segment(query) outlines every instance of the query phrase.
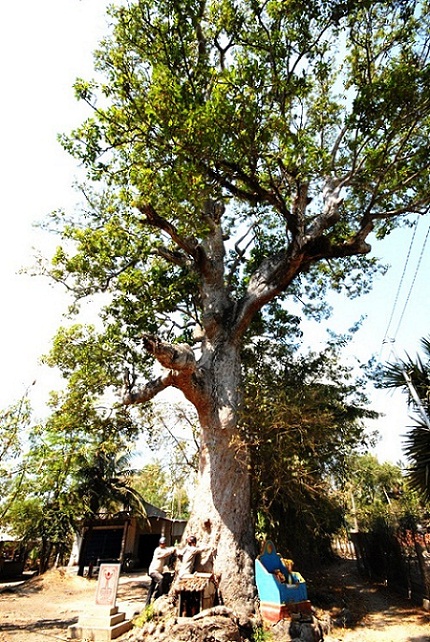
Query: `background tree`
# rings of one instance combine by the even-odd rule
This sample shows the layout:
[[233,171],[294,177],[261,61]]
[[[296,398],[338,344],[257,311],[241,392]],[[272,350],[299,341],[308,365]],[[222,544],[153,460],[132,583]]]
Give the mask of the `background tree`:
[[351,366],[342,365],[342,348],[346,337],[339,337],[320,353],[310,353],[300,356],[290,347],[281,342],[275,347],[265,340],[254,342],[251,349],[245,350],[244,363],[246,368],[243,427],[250,445],[252,468],[253,502],[261,537],[275,539],[286,555],[293,557],[303,569],[331,556],[331,542],[334,534],[344,526],[345,515],[342,489],[348,476],[348,462],[353,452],[364,449],[372,443],[372,437],[365,429],[364,418],[376,418],[377,414],[367,409],[368,401],[363,391],[363,381],[355,376]]
[[408,404],[413,411],[415,419],[414,425],[410,426],[404,440],[404,451],[410,464],[408,468],[407,475],[411,487],[420,493],[424,501],[430,502],[430,338],[424,338],[420,341],[423,352],[423,357],[418,355],[413,360],[408,354],[403,360],[399,358],[396,362],[387,364],[382,374],[383,378],[380,385],[387,388],[399,388],[407,394]]
[[136,514],[142,516],[146,515],[144,499],[131,483],[137,472],[129,467],[130,453],[125,453],[118,450],[117,444],[110,443],[103,440],[84,453],[80,453],[77,457],[71,492],[75,494],[85,517],[97,517],[101,512],[112,513],[133,508]]
[[[117,385],[123,364],[128,364],[123,400],[127,404],[144,403],[169,386],[181,391],[197,412],[200,425],[200,460],[197,492],[188,527],[216,551],[214,571],[221,574],[221,589],[226,603],[244,613],[254,610],[253,568],[254,540],[250,506],[249,455],[238,425],[242,386],[241,346],[255,334],[271,334],[275,343],[289,328],[287,317],[301,300],[305,311],[321,310],[325,291],[331,286],[352,296],[368,289],[375,264],[368,239],[383,236],[413,215],[426,213],[430,201],[428,139],[429,120],[428,3],[410,0],[350,3],[339,0],[251,2],[168,0],[138,0],[111,10],[113,28],[95,56],[100,82],[76,81],[76,94],[93,108],[92,116],[62,143],[87,169],[92,186],[83,188],[85,202],[74,218],[56,214],[66,240],[54,257],[51,275],[68,285],[79,298],[105,292],[101,317],[109,344],[111,385]],[[164,369],[152,372],[153,357]],[[70,352],[77,355],[73,337],[69,337]],[[149,381],[136,389],[137,376]]]
[[[92,385],[90,373],[86,375],[88,386],[82,386],[82,373],[75,369],[73,376],[69,377],[66,389],[60,393],[53,393],[50,402],[51,415],[44,422],[33,423],[28,415],[25,449],[20,458],[19,467],[20,473],[13,478],[9,486],[9,494],[2,503],[3,523],[7,523],[19,538],[36,546],[40,572],[44,572],[56,558],[63,562],[71,546],[73,536],[81,527],[84,519],[95,514],[102,508],[115,511],[131,506],[144,515],[145,511],[143,501],[132,486],[132,471],[125,467],[129,460],[124,456],[129,446],[129,441],[136,434],[133,422],[121,404],[108,407],[102,404],[101,396],[96,396],[94,380]],[[100,363],[98,369],[94,366],[91,373],[100,383],[102,368]],[[71,362],[71,352],[66,358]]]
[[3,521],[14,499],[14,495],[21,484],[25,470],[22,464],[22,457],[23,445],[30,424],[31,412],[30,403],[26,395],[19,400],[7,408],[0,411],[0,516]]
[[39,573],[44,573],[56,563],[63,565],[67,563],[73,541],[74,507],[69,498],[64,493],[55,498],[39,493],[32,493],[31,486],[26,484],[24,488],[27,493],[21,492],[11,503],[7,518],[7,522],[11,527],[14,533],[26,549],[31,562]]
[[429,506],[411,486],[401,466],[388,463],[381,463],[373,456],[368,453],[363,455],[353,455],[349,462],[349,482],[346,486],[346,503],[348,507],[348,525],[350,530],[355,531],[352,535],[360,568],[371,577],[378,577],[399,592],[400,586],[416,597],[425,597],[429,594],[430,578],[426,562],[428,546]]
[[381,464],[375,456],[369,453],[359,454],[354,453],[348,458],[347,465],[348,482],[345,489],[346,493],[346,501],[348,508],[349,527],[355,530],[359,529],[363,531],[371,530],[380,519],[386,519],[390,514],[393,519],[398,518],[403,511],[408,512],[412,507],[412,495],[408,493],[401,467],[387,462]]
[[188,517],[188,496],[183,483],[177,479],[174,481],[159,460],[152,463],[146,464],[135,476],[133,480],[133,486],[144,497],[146,501],[166,511],[169,516],[173,519],[183,519]]

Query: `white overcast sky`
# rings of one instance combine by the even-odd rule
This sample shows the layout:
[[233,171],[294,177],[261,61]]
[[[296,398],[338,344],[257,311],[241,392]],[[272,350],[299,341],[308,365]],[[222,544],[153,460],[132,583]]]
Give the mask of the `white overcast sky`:
[[[68,157],[56,140],[57,133],[68,132],[87,115],[74,98],[72,86],[77,76],[89,78],[93,75],[92,52],[106,32],[105,0],[15,0],[2,3],[0,11],[0,41],[2,93],[1,108],[2,138],[1,170],[0,277],[2,309],[0,320],[0,407],[5,407],[20,397],[33,381],[32,398],[36,409],[42,411],[49,390],[56,386],[56,376],[38,365],[39,356],[48,350],[50,340],[60,323],[67,302],[63,292],[41,279],[18,274],[19,269],[32,263],[33,247],[40,248],[48,254],[56,241],[33,229],[35,224],[56,208],[72,208],[78,196],[71,188],[78,171],[76,162]],[[338,299],[332,326],[337,332],[345,331],[362,313],[368,316],[349,351],[366,360],[374,353],[387,360],[391,345],[382,345],[404,268],[412,233],[408,230],[402,230],[374,250],[392,265],[387,275],[378,280],[371,295],[354,302]],[[430,239],[427,246],[398,333],[397,328],[413,279],[430,221],[421,220],[388,335],[396,338],[394,348],[401,357],[407,351],[414,356],[418,350],[421,337],[429,335]],[[383,437],[376,451],[381,460],[399,461],[401,454],[401,435],[409,421],[404,397],[385,392],[374,394],[375,409],[387,415],[377,425]],[[314,327],[305,339],[316,347],[321,338],[320,328]]]
[[65,310],[66,299],[61,289],[53,287],[44,280],[16,274],[22,267],[33,263],[33,248],[42,248],[48,255],[56,240],[34,229],[34,224],[57,208],[72,208],[78,196],[71,186],[78,173],[77,162],[67,155],[57,141],[57,134],[68,132],[82,121],[86,113],[74,97],[72,85],[78,76],[88,78],[93,76],[93,50],[106,32],[105,0],[15,0],[3,3],[0,12],[0,39],[2,94],[1,106],[2,142],[1,166],[2,208],[0,242],[0,275],[2,308],[0,337],[1,377],[0,408],[20,396],[36,378],[32,394],[36,407],[42,406],[53,374],[38,367],[39,356],[47,351],[50,339],[61,321],[61,313]]

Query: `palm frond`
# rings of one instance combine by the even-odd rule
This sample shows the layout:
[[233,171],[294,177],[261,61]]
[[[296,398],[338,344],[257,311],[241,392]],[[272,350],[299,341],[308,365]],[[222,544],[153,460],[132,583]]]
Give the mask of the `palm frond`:
[[406,457],[410,460],[411,464],[407,472],[407,477],[411,488],[420,493],[426,501],[430,501],[430,431],[425,421],[417,418],[415,425],[411,426],[409,431],[406,436],[404,450]]

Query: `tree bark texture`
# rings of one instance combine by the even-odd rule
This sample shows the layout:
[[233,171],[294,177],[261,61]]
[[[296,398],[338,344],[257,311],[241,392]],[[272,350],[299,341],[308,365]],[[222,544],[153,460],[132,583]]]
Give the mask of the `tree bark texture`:
[[[254,610],[255,590],[253,564],[255,552],[251,507],[248,453],[237,426],[237,414],[240,401],[240,361],[237,347],[227,341],[219,341],[217,345],[207,344],[203,345],[200,360],[192,366],[192,349],[185,358],[186,347],[182,346],[179,353],[171,346],[149,335],[144,338],[144,346],[158,360],[163,362],[164,367],[173,366],[156,381],[162,380],[182,390],[185,396],[196,408],[200,422],[200,456],[198,478],[191,515],[187,527],[186,535],[194,534],[202,551],[198,568],[213,571],[219,581],[219,591],[223,602],[243,616],[249,616]],[[159,391],[159,387],[151,381],[147,386],[132,392],[125,390],[124,403],[137,403],[146,401]]]
[[237,429],[237,407],[239,402],[240,376],[239,361],[235,350],[225,346],[223,350],[213,358],[212,388],[206,404],[201,404],[198,409],[201,427],[200,462],[197,487],[188,530],[196,534],[200,542],[212,550],[213,571],[220,579],[220,592],[224,602],[238,611],[248,615],[253,611],[255,591],[253,577],[254,541],[250,494],[250,480],[247,449]]

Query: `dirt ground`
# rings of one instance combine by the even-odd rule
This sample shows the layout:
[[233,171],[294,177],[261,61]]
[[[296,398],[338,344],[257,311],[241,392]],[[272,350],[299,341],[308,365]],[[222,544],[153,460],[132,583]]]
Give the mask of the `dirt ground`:
[[[310,582],[309,590],[313,593],[312,603],[318,602],[324,609],[323,613],[329,613],[335,625],[330,633],[324,636],[324,642],[430,642],[430,612],[426,611],[420,606],[391,592],[382,584],[366,582],[358,573],[355,560],[343,560],[342,562],[331,567],[315,582]],[[320,590],[325,584],[326,590]]]
[[[80,614],[86,610],[89,604],[94,604],[97,583],[96,579],[88,579],[80,577],[66,569],[52,570],[41,576],[31,578],[22,583],[0,584],[0,642],[43,642],[67,640],[67,630],[70,625],[76,624]],[[149,580],[148,576],[135,573],[120,576],[116,603],[121,612],[125,612],[127,619],[131,619],[135,614],[140,613],[144,606]]]
[[[320,615],[329,614],[337,625],[323,638],[327,642],[430,642],[430,613],[415,605],[388,592],[384,586],[364,582],[357,573],[354,560],[345,560],[308,582],[313,604]],[[96,581],[78,577],[64,569],[50,571],[42,576],[32,578],[20,583],[0,584],[0,642],[47,642],[67,640],[67,627],[76,623],[79,616],[95,599]],[[116,605],[131,618],[143,609],[148,583],[148,576],[137,573],[121,574]]]

